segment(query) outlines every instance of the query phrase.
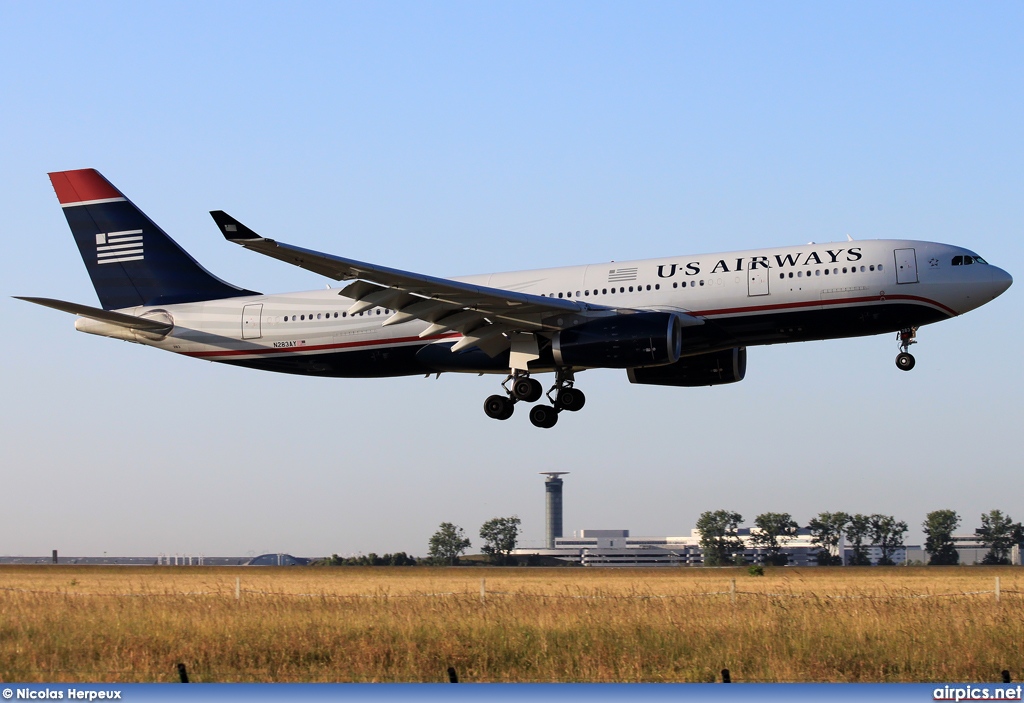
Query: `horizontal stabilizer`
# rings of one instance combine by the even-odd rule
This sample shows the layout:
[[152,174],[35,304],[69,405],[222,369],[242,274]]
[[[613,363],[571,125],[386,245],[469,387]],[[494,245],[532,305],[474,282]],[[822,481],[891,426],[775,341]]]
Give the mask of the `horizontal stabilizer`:
[[108,311],[88,306],[54,299],[33,297],[14,296],[15,298],[65,312],[135,330],[149,332],[160,335],[165,335],[173,329],[173,324],[126,314]]

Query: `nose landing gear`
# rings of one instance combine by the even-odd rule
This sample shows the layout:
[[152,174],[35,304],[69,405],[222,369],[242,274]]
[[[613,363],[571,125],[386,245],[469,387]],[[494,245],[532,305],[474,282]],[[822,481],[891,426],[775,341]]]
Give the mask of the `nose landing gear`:
[[895,362],[898,369],[905,371],[910,371],[916,364],[915,357],[908,352],[909,346],[917,342],[916,337],[917,327],[902,329],[898,334],[898,338],[900,342],[900,352],[897,356]]

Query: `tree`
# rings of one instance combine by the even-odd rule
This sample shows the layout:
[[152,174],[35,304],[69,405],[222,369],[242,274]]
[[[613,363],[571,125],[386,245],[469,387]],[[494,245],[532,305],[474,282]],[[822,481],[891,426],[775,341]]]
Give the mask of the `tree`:
[[893,565],[892,556],[896,550],[903,545],[903,538],[908,529],[907,523],[903,521],[896,521],[894,517],[874,514],[870,518],[870,534],[872,541],[881,550],[881,555],[878,561],[878,565]]
[[929,512],[921,526],[926,536],[925,549],[929,556],[928,565],[957,565],[959,561],[959,555],[954,545],[953,534],[961,522],[959,515],[953,510],[943,509]]
[[799,527],[789,513],[768,513],[760,514],[755,519],[755,524],[757,531],[751,530],[751,541],[756,548],[767,551],[765,562],[775,565],[787,565],[789,556],[781,553],[784,544],[792,540],[796,535]]
[[849,542],[853,552],[849,564],[854,565],[871,565],[870,559],[867,555],[867,548],[864,544],[865,540],[869,538],[870,528],[870,517],[862,514],[850,515],[849,520],[844,529],[846,537]]
[[1012,547],[1024,541],[1024,529],[1020,523],[1013,523],[1009,515],[1005,515],[999,510],[992,510],[981,515],[982,526],[975,530],[975,534],[982,543],[989,547],[989,551],[984,558],[982,563],[987,564],[1004,565],[1010,563],[1009,555]]
[[742,552],[743,544],[738,535],[738,526],[744,519],[739,513],[723,510],[702,512],[695,526],[700,534],[700,544],[703,555],[703,561],[705,566],[719,566],[733,563],[733,555],[737,552]]
[[442,522],[437,532],[430,538],[428,554],[435,562],[456,565],[462,553],[471,546],[470,540],[466,537],[462,528],[448,522]]
[[511,553],[515,549],[520,531],[521,520],[516,516],[510,517],[497,517],[487,521],[480,527],[480,537],[485,541],[482,552],[490,556],[492,562],[498,564],[504,564],[509,562]]
[[832,553],[838,550],[838,545],[843,532],[850,520],[850,516],[844,512],[822,512],[817,517],[810,519],[808,527],[812,536],[812,542],[820,547],[817,560],[819,565],[823,566],[842,565],[842,555]]

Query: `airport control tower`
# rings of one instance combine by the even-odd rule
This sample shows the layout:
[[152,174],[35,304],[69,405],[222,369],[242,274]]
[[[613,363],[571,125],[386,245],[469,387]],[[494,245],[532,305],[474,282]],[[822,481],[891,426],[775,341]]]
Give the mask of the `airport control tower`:
[[555,546],[555,539],[563,535],[562,527],[563,523],[562,514],[563,510],[562,495],[563,480],[559,477],[570,472],[539,472],[548,477],[545,483],[546,495],[546,547],[552,550]]

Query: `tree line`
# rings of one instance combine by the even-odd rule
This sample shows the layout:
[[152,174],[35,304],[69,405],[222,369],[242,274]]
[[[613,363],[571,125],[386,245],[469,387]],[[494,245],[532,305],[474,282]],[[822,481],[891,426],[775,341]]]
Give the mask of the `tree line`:
[[[517,516],[497,517],[487,521],[480,527],[479,536],[484,542],[480,552],[488,556],[490,562],[499,566],[516,562],[511,556],[516,547],[521,530],[521,519]],[[461,556],[472,546],[463,529],[449,522],[442,522],[429,541],[428,559],[434,564],[445,565],[457,565]]]
[[[818,547],[817,560],[818,565],[842,565],[842,556],[836,554],[840,540],[845,537],[850,552],[849,565],[870,565],[869,549],[874,546],[880,552],[879,565],[892,565],[895,552],[903,546],[908,524],[892,516],[877,514],[867,515],[842,512],[821,512],[807,523],[812,543]],[[415,558],[403,552],[379,556],[374,553],[344,559],[336,554],[313,563],[328,566],[380,566],[455,565],[472,545],[463,528],[449,522],[442,522],[429,540],[427,558]],[[744,517],[735,511],[717,510],[703,512],[696,523],[704,564],[710,566],[742,564],[747,546],[738,533]],[[785,547],[794,540],[801,528],[789,513],[766,512],[756,517],[749,538],[750,546],[762,552],[766,564],[785,565],[790,560]],[[981,563],[987,564],[1010,564],[1011,548],[1024,542],[1024,527],[998,509],[981,514],[981,526],[975,529],[974,537],[989,550]],[[963,522],[955,510],[943,509],[928,513],[922,525],[930,565],[955,565],[960,562],[953,535]],[[494,517],[480,526],[481,552],[495,565],[516,564],[512,552],[516,549],[521,531],[520,517]]]
[[[835,554],[840,541],[844,536],[851,551],[849,565],[870,565],[869,548],[874,546],[880,551],[879,565],[893,565],[892,556],[903,544],[908,525],[892,516],[877,514],[868,515],[839,512],[822,512],[810,520],[807,526],[813,544],[819,547],[817,559],[819,565],[842,565],[842,556]],[[701,534],[700,543],[705,565],[716,566],[739,563],[746,547],[738,532],[743,519],[739,513],[725,510],[703,512],[695,525]],[[998,509],[981,514],[981,526],[974,530],[975,539],[989,549],[982,564],[1009,564],[1012,547],[1024,542],[1024,527]],[[780,565],[788,564],[788,556],[784,551],[785,545],[796,537],[800,528],[790,513],[769,513],[756,516],[750,536],[751,547],[763,551],[766,563]],[[955,565],[960,562],[953,535],[961,524],[961,517],[953,510],[943,509],[928,513],[921,526],[926,536],[925,550],[929,555],[929,565]]]

